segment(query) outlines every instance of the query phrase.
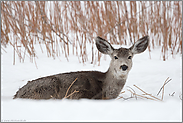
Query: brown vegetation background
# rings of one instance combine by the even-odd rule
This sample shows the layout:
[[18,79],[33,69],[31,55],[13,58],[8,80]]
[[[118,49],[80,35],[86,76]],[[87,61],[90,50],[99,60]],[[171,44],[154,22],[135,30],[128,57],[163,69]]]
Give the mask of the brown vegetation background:
[[173,56],[178,53],[182,53],[182,1],[130,1],[50,1],[1,1],[1,51],[6,52],[6,46],[11,45],[14,49],[14,57],[13,64],[15,64],[15,55],[18,55],[20,62],[24,62],[25,57],[29,57],[31,61],[35,61],[36,53],[35,44],[39,44],[41,49],[46,46],[46,53],[48,57],[56,58],[64,54],[66,59],[69,60],[69,56],[71,53],[78,56],[81,60],[80,62],[84,62],[88,61],[87,48],[87,44],[91,45],[92,57],[91,63],[96,64],[97,61],[100,65],[101,54],[97,50],[94,51],[95,42],[94,38],[98,35],[108,40],[111,44],[126,45],[130,46],[138,39],[143,36],[148,35],[150,36],[150,46],[148,47],[149,53],[156,47],[161,47],[161,52],[160,52],[162,60],[167,60],[170,54]]

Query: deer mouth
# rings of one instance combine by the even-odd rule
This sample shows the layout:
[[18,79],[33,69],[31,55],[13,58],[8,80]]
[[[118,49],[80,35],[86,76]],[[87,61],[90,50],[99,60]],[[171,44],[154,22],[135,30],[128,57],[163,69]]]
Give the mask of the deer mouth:
[[126,71],[124,71],[120,69],[120,71],[117,71],[115,67],[114,69],[115,73],[119,75],[120,73],[120,77],[122,75],[123,76],[127,74],[129,73]]
[[121,74],[124,75],[128,74],[128,72],[126,71],[122,71]]

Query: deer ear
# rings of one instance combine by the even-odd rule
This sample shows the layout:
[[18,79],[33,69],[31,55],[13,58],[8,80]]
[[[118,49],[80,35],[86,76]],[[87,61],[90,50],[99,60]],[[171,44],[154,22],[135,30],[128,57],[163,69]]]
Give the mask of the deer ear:
[[141,38],[139,40],[138,39],[136,43],[135,41],[135,43],[130,49],[134,55],[135,54],[136,54],[144,52],[148,46],[149,42],[149,36],[148,35]]
[[101,53],[111,55],[113,53],[114,49],[109,42],[102,38],[98,36],[97,38],[96,36],[96,40],[95,38],[97,48]]

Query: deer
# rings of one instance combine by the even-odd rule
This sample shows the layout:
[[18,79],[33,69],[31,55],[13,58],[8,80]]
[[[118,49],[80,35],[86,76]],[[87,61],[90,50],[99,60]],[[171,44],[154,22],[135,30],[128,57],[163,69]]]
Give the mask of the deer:
[[82,71],[62,73],[54,75],[44,77],[40,78],[30,81],[16,92],[13,99],[19,98],[34,99],[65,99],[63,98],[72,99],[80,99],[84,98],[89,99],[114,99],[118,97],[124,86],[126,82],[129,72],[132,67],[132,59],[134,55],[144,52],[147,48],[149,44],[149,36],[147,35],[137,40],[130,48],[124,48],[122,47],[118,49],[113,48],[113,46],[106,40],[98,36],[95,39],[95,43],[98,50],[103,54],[109,55],[111,59],[109,68],[106,72],[94,71]]

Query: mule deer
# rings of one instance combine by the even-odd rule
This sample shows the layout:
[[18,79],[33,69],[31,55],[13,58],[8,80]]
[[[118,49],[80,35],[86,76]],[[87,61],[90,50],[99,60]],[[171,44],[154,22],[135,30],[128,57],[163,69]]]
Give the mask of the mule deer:
[[76,72],[64,73],[45,77],[30,81],[28,83],[18,90],[14,96],[14,98],[19,98],[42,99],[50,99],[52,98],[57,99],[61,99],[70,95],[68,98],[71,99],[78,99],[82,98],[95,99],[113,99],[117,97],[121,91],[124,86],[129,72],[132,67],[132,59],[134,54],[137,54],[145,51],[148,45],[149,41],[149,36],[145,36],[136,42],[135,42],[133,46],[129,48],[130,49],[124,48],[114,49],[109,42],[108,42],[100,37],[96,37],[96,45],[99,51],[104,54],[108,54],[111,58],[110,66],[107,72],[104,73],[96,71],[86,71]]

